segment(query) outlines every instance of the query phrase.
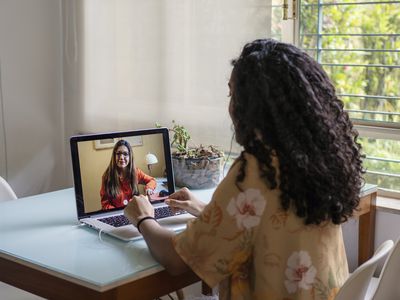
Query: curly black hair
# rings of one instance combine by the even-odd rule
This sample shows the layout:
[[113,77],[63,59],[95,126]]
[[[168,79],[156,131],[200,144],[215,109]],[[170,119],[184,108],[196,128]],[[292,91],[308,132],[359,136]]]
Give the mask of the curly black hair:
[[[358,206],[360,189],[364,185],[361,148],[357,140],[358,134],[354,129],[348,115],[343,109],[343,102],[336,97],[335,89],[328,76],[319,64],[306,53],[292,45],[269,39],[259,39],[245,45],[239,58],[232,61],[233,69],[231,79],[231,96],[230,111],[234,125],[237,142],[243,146],[245,151],[254,155],[259,163],[260,174],[271,189],[279,188],[281,192],[280,200],[282,208],[287,211],[291,206],[298,217],[303,218],[305,224],[319,224],[325,221],[331,221],[335,224],[339,224],[347,220]],[[237,186],[244,180],[246,163],[242,152],[239,158],[242,162],[236,182]],[[272,164],[272,158],[275,154],[279,159],[279,179],[275,180],[277,172]]]

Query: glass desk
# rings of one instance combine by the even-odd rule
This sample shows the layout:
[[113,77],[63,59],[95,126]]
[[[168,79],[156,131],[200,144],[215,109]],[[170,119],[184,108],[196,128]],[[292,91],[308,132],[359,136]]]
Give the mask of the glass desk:
[[[72,188],[0,203],[0,280],[43,297],[51,299],[153,299],[201,280],[191,272],[180,276],[171,276],[153,259],[149,252],[144,240],[135,241],[127,243],[102,234],[100,239],[98,232],[85,226],[79,225],[76,214],[74,190]],[[195,192],[201,199],[210,200],[213,189]]]

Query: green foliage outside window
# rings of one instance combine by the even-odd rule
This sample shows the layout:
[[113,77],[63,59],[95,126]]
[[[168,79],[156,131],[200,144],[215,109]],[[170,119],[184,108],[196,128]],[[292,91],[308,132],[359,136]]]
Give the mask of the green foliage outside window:
[[[338,94],[355,123],[359,120],[384,124],[400,124],[400,1],[386,1],[381,3],[371,0],[300,0],[300,27],[299,46],[321,63],[335,85]],[[367,182],[378,184],[382,188],[400,192],[400,140],[376,139],[363,137],[359,139],[363,147],[363,151],[367,157],[364,162],[364,166],[369,172],[364,176]],[[272,38],[281,39],[281,0],[272,0]]]
[[[322,64],[332,80],[351,117],[356,119],[396,123],[400,123],[400,3],[377,3],[342,5],[336,5],[347,1],[335,2],[335,5],[321,6],[318,12],[318,5],[318,0],[310,0],[301,2],[301,21],[300,46],[305,49]],[[363,150],[367,157],[363,164],[369,172],[365,177],[367,182],[376,183],[381,187],[392,190],[400,190],[400,141],[379,139],[361,138]],[[316,33],[321,33],[319,43]],[[318,29],[318,17],[320,17],[320,26]]]

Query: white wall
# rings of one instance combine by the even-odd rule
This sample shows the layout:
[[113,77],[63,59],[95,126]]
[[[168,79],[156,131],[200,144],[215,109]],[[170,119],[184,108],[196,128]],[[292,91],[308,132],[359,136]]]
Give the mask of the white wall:
[[348,262],[350,272],[352,272],[357,268],[358,264],[358,234],[359,224],[358,219],[350,219],[350,220],[342,225],[343,236],[345,244],[346,251]]
[[[381,210],[378,210],[376,217],[376,223],[375,246],[375,250],[383,241],[390,239],[395,242],[399,239],[400,235],[400,212],[392,213],[394,212],[389,212]],[[381,270],[383,263],[376,269]]]
[[[375,249],[383,242],[389,239],[393,240],[395,242],[399,239],[400,235],[400,212],[397,213],[385,211],[384,209],[378,208],[376,213],[375,236]],[[352,271],[357,267],[358,263],[358,221],[354,220],[351,220],[343,226],[343,232],[348,260],[349,264],[349,269]],[[377,267],[377,274],[382,269],[383,263]]]
[[[61,0],[1,0],[0,5],[0,55],[1,67],[2,105],[4,120],[4,126],[0,121],[0,150],[1,176],[7,175],[8,181],[19,197],[58,189],[65,186],[65,157],[63,127],[62,75],[61,18]],[[4,129],[6,142],[4,143]]]

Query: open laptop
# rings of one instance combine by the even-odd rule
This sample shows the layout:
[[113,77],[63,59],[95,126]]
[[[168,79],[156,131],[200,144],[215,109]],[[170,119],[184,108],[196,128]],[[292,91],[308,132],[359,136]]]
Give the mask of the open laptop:
[[[114,198],[108,196],[103,179],[106,170],[111,168],[113,160],[117,160],[116,156],[127,155],[128,152],[114,151],[114,146],[121,140],[126,141],[132,150],[133,159],[136,168],[144,173],[147,180],[151,178],[153,188],[155,180],[156,186],[149,198],[155,209],[155,217],[162,226],[176,231],[184,229],[188,220],[194,217],[185,212],[174,214],[164,202],[168,195],[174,193],[174,181],[172,167],[168,128],[156,128],[152,129],[72,136],[70,142],[74,179],[77,213],[79,221],[91,227],[123,240],[128,241],[141,238],[140,234],[136,228],[130,224],[123,214],[124,208],[131,199]],[[138,192],[143,195],[146,188],[138,183]]]

